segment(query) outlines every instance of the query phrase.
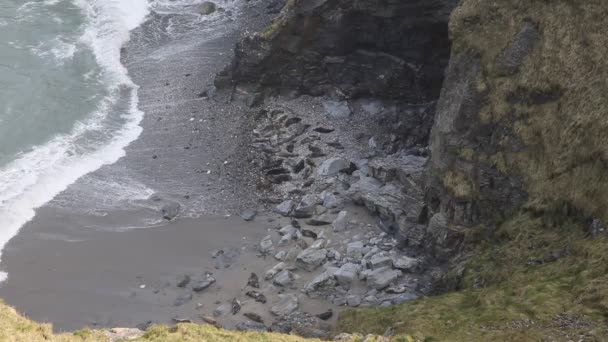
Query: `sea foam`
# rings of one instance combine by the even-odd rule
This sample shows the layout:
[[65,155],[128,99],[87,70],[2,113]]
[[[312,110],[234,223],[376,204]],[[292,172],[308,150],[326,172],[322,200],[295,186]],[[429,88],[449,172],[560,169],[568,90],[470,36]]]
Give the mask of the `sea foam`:
[[[103,80],[108,96],[101,101],[96,111],[92,113],[84,120],[75,124],[70,133],[56,136],[46,143],[18,156],[11,162],[0,169],[0,248],[4,248],[5,244],[16,234],[22,226],[34,217],[36,209],[48,202],[81,177],[105,165],[114,163],[125,154],[124,148],[138,137],[142,129],[139,124],[144,115],[138,108],[137,87],[129,77],[126,69],[120,62],[120,49],[129,39],[129,32],[144,22],[149,10],[147,0],[73,0],[87,19],[87,26],[80,40],[93,52],[97,63],[103,71]],[[117,129],[106,127],[107,118],[116,104],[126,92],[128,96],[128,105],[124,113],[119,113],[124,125]],[[92,135],[106,137],[101,144],[87,141],[87,137]],[[0,280],[5,279],[6,274],[0,272]],[[53,4],[57,1],[46,1]]]

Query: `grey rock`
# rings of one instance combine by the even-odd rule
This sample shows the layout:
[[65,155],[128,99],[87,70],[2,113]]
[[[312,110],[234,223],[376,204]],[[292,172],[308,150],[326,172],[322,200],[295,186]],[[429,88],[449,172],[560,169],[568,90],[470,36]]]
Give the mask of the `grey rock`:
[[348,295],[346,298],[347,304],[348,306],[353,307],[357,307],[361,305],[362,300],[360,296],[354,295]]
[[328,268],[328,269],[314,278],[304,286],[304,292],[313,297],[317,297],[322,296],[330,292],[333,292],[337,283],[334,276],[338,268]]
[[217,9],[217,7],[215,3],[207,1],[207,2],[202,3],[198,8],[198,12],[203,15],[208,15],[214,13]]
[[291,213],[294,207],[294,202],[291,200],[285,200],[274,208],[274,212],[279,214],[283,216],[289,216]]
[[264,332],[268,331],[268,329],[263,323],[251,321],[247,321],[245,322],[241,322],[235,325],[235,330],[240,331],[253,331]]
[[268,280],[269,280],[275,277],[276,275],[277,274],[286,268],[287,266],[284,262],[280,262],[274,266],[265,273],[265,279]]
[[530,53],[539,39],[541,35],[538,28],[538,25],[528,20],[529,21],[525,21],[524,25],[511,44],[498,56],[496,66],[501,76],[515,75],[518,72],[524,60]]
[[283,250],[278,252],[274,255],[274,258],[279,261],[284,261],[287,255],[287,251]]
[[287,270],[283,270],[276,275],[273,280],[273,283],[278,286],[287,287],[293,284],[293,283],[295,279],[294,274]]
[[322,194],[322,198],[323,202],[322,203],[323,207],[330,209],[340,208],[344,206],[344,199],[341,197],[333,193],[327,191]]
[[279,302],[275,305],[271,307],[271,313],[276,316],[282,316],[287,315],[297,310],[299,306],[299,301],[298,297],[294,294],[279,294]]
[[327,250],[323,249],[306,249],[299,254],[296,259],[296,263],[297,267],[305,270],[311,272],[318,268],[326,259],[327,254]]
[[297,218],[306,218],[310,217],[314,214],[315,208],[318,202],[318,197],[313,194],[308,194],[303,197],[293,212],[293,216]]
[[294,235],[299,230],[295,228],[295,227],[291,225],[288,225],[283,227],[278,231],[280,235]]
[[253,210],[244,210],[239,214],[242,219],[246,221],[252,221],[255,217],[257,215],[257,211]]
[[337,174],[341,171],[345,170],[349,168],[349,163],[344,160],[340,158],[331,158],[324,161],[319,168],[317,172],[319,176],[325,177],[328,176],[332,176]]
[[309,249],[321,249],[325,247],[327,242],[326,241],[325,239],[317,239],[310,245]]
[[402,272],[398,270],[394,270],[387,267],[381,267],[383,268],[376,269],[370,272],[367,276],[367,285],[373,288],[380,290],[385,288],[389,286],[393,282],[402,276]]
[[327,100],[322,103],[325,110],[329,117],[335,119],[346,119],[350,117],[352,113],[352,111],[350,107],[346,101]]
[[362,242],[360,241],[357,241],[347,244],[347,249],[346,253],[347,257],[358,259],[361,259],[363,255],[363,250],[364,246]]
[[370,264],[372,269],[376,269],[384,267],[393,267],[393,260],[389,257],[378,255],[371,258]]
[[418,295],[412,292],[406,292],[408,293],[403,293],[392,297],[391,299],[390,297],[390,301],[392,305],[397,305],[418,299],[419,297]]
[[297,311],[288,315],[279,317],[272,323],[271,330],[274,332],[286,334],[293,334],[308,338],[327,339],[329,335],[328,331],[331,327],[327,324],[322,322],[316,317],[308,313]]
[[174,306],[180,306],[185,304],[192,300],[193,297],[191,293],[184,293],[186,294],[181,294],[177,296],[174,302]]
[[162,217],[165,219],[170,221],[176,218],[180,212],[181,208],[180,204],[176,202],[169,202],[164,204],[161,208]]
[[340,211],[337,217],[332,224],[332,228],[334,232],[340,232],[344,231],[348,229],[348,212],[346,211]]
[[266,254],[272,251],[274,248],[271,235],[267,235],[269,236],[264,237],[260,243],[259,247],[259,251],[263,254]]
[[413,272],[417,270],[421,262],[417,259],[405,256],[400,256],[402,257],[398,257],[393,260],[393,267],[397,269],[399,269],[406,272]]
[[336,271],[334,275],[339,285],[343,286],[345,288],[349,288],[353,282],[357,277],[357,274],[359,270],[359,266],[353,263],[345,263]]
[[227,303],[224,303],[217,307],[213,312],[213,316],[216,317],[223,316],[230,312],[232,308],[231,304]]

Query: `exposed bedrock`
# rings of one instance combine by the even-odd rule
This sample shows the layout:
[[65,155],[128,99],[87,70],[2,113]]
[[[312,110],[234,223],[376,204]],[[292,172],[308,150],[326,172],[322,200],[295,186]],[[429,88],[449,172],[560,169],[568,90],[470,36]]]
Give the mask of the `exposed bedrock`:
[[398,0],[381,1],[375,0],[338,0],[308,1],[292,0],[287,2],[280,17],[264,32],[244,38],[236,48],[236,57],[233,62],[216,80],[216,85],[236,84],[255,93],[269,94],[278,92],[295,94],[328,95],[345,98],[373,97],[417,103],[436,100],[440,91],[445,67],[449,58],[450,45],[447,32],[448,15],[457,2],[453,0],[435,0],[431,1],[413,0],[406,1]]

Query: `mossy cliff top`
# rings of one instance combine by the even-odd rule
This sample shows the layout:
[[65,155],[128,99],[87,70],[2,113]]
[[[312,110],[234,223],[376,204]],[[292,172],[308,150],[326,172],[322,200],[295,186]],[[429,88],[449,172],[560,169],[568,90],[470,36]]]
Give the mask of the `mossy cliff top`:
[[608,35],[604,34],[608,16],[608,2],[600,0],[582,1],[563,0],[551,1],[501,1],[463,0],[450,17],[450,34],[453,42],[452,56],[440,102],[432,138],[433,156],[436,174],[450,198],[447,208],[459,202],[472,202],[475,208],[467,218],[453,217],[461,223],[474,224],[483,219],[508,216],[523,204],[536,210],[578,213],[586,217],[596,217],[608,222],[608,59]]

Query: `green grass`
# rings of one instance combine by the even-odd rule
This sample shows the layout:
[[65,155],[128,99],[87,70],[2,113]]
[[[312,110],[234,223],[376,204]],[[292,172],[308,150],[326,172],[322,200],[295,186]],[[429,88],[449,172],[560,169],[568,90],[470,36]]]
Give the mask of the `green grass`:
[[[390,308],[378,308],[350,311],[341,315],[337,330],[367,333],[381,333],[388,327],[394,327],[398,333],[409,333],[421,340],[452,341],[534,341],[545,340],[566,341],[578,335],[590,335],[590,341],[608,340],[607,320],[608,316],[608,237],[604,236],[594,240],[585,238],[583,230],[578,224],[566,220],[559,224],[550,223],[527,212],[518,216],[505,223],[487,239],[477,245],[471,252],[474,256],[466,264],[461,291],[428,298]],[[543,259],[553,251],[568,249],[568,255],[556,261],[538,264],[532,261]],[[576,322],[572,326],[564,325],[564,321]]]

